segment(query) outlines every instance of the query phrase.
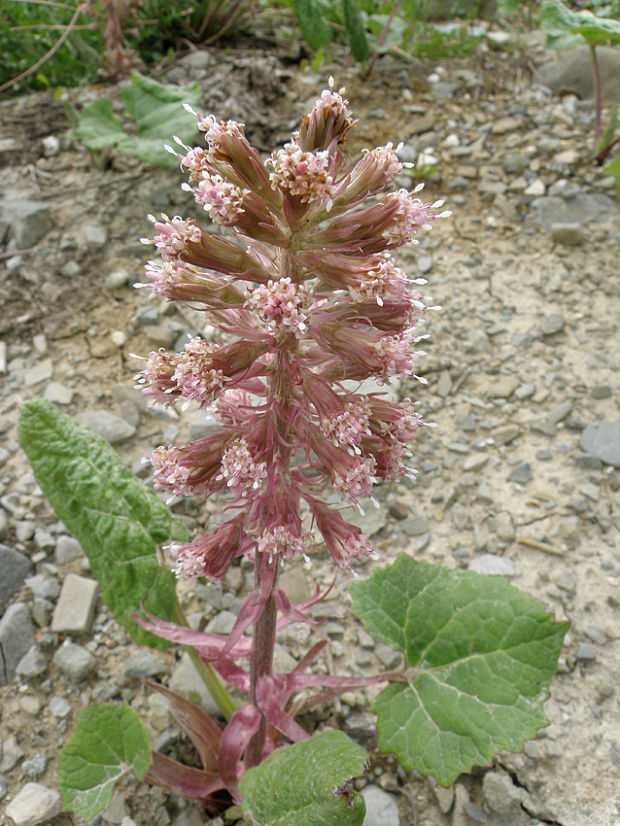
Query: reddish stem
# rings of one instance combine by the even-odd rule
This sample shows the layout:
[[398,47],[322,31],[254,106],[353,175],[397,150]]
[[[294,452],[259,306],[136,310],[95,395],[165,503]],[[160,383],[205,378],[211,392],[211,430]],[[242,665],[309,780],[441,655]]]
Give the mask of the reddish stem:
[[[273,582],[262,612],[254,627],[252,639],[252,649],[250,659],[250,702],[257,708],[256,695],[256,689],[259,679],[271,675],[273,671],[273,655],[276,639],[276,629],[277,609],[271,592],[276,585],[277,575],[277,568],[274,575],[268,569],[261,571],[262,555],[257,553],[255,563],[255,587],[257,591],[261,591],[261,577],[265,575],[273,575]],[[245,753],[245,765],[246,769],[253,767],[261,762],[267,731],[267,720],[263,714],[259,729],[251,739]]]
[[600,73],[598,62],[595,49],[595,44],[590,43],[589,46],[594,78],[595,96],[595,146],[601,134],[602,97],[602,91]]

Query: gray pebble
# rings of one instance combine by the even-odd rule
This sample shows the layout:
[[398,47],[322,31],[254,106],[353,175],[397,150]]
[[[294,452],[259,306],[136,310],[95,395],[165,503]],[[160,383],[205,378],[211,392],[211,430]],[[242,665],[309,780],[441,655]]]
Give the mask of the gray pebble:
[[58,719],[62,719],[71,713],[71,706],[65,698],[57,696],[51,698],[49,705],[49,709],[53,716]]
[[580,446],[584,452],[599,459],[605,464],[620,468],[620,422],[612,421],[601,421],[587,425],[580,438]]
[[57,538],[55,548],[55,556],[56,562],[60,565],[64,565],[84,555],[79,541],[72,536],[62,535]]
[[36,754],[31,757],[23,761],[21,765],[21,768],[24,774],[29,778],[36,778],[42,775],[45,771],[47,764],[47,758],[42,754]]
[[375,653],[377,657],[388,670],[396,669],[402,663],[402,656],[401,652],[396,651],[389,646],[382,643],[377,643],[375,647]]
[[113,444],[125,441],[133,436],[136,432],[136,428],[119,417],[112,414],[104,410],[92,410],[79,414],[76,418],[79,423],[88,427],[107,441]]
[[54,663],[66,677],[73,681],[77,682],[86,678],[94,672],[97,662],[96,658],[85,648],[77,644],[67,641],[56,651],[53,660]]
[[36,826],[52,819],[61,811],[61,797],[59,792],[34,782],[27,782],[8,805],[5,811],[6,816],[13,822],[14,826]]
[[594,645],[590,643],[586,642],[580,642],[578,647],[576,656],[578,660],[592,661],[596,659],[596,651]]
[[53,381],[48,383],[43,394],[45,399],[59,405],[67,405],[71,403],[74,394],[72,389],[58,382]]
[[47,668],[47,661],[38,646],[33,644],[19,662],[16,669],[17,676],[26,678],[32,678],[43,674]]
[[565,401],[555,405],[549,412],[546,417],[546,421],[555,425],[562,421],[568,416],[572,409],[573,405],[572,401]]
[[564,329],[565,323],[564,318],[559,314],[556,313],[544,316],[541,322],[540,328],[543,335],[548,336],[554,335],[560,332]]
[[512,577],[516,575],[516,569],[514,563],[510,559],[492,554],[485,554],[470,561],[468,565],[468,570],[491,576],[503,576]]
[[0,545],[0,570],[3,574],[0,578],[0,603],[8,603],[13,596],[22,586],[33,570],[32,562],[23,554],[5,545]]
[[132,656],[126,661],[123,671],[126,677],[130,679],[139,679],[158,675],[166,672],[166,664],[161,658],[149,652],[145,651]]
[[85,241],[88,245],[100,247],[104,246],[107,242],[108,234],[106,228],[98,225],[89,225],[84,228],[83,236]]
[[0,685],[8,684],[13,680],[18,665],[22,658],[35,642],[34,631],[27,606],[23,603],[14,603],[5,612],[0,622],[0,643],[3,656],[4,668],[0,668]]
[[49,381],[53,375],[53,364],[51,359],[47,358],[25,371],[23,378],[25,386],[31,387],[44,381]]
[[525,484],[529,482],[533,479],[533,475],[531,467],[529,463],[524,463],[512,469],[508,477],[510,481],[521,484]]
[[366,812],[362,826],[400,826],[400,818],[396,798],[379,787],[375,785],[369,785],[364,788],[361,793],[364,799],[366,806]]

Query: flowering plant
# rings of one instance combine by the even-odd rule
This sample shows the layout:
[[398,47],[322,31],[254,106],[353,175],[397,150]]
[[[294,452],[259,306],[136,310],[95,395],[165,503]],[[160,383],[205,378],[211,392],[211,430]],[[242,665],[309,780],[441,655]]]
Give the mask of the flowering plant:
[[[155,295],[197,306],[219,337],[191,339],[180,353],[152,352],[137,379],[143,393],[168,406],[179,400],[212,410],[218,430],[187,445],[158,447],[151,456],[156,486],[171,496],[219,497],[222,513],[193,541],[171,541],[166,547],[178,575],[220,580],[236,558],[245,557],[254,566],[254,586],[244,599],[229,635],[189,630],[178,607],[167,620],[144,602],[131,621],[157,637],[190,647],[228,722],[223,726],[196,706],[162,686],[150,685],[169,699],[172,712],[196,747],[203,769],[188,767],[156,752],[145,758],[144,730],[122,762],[150,780],[217,810],[222,797],[240,804],[249,822],[295,824],[301,807],[319,819],[305,822],[362,823],[363,804],[350,789],[351,778],[363,772],[365,752],[338,731],[309,735],[296,719],[298,712],[349,688],[389,683],[372,705],[379,717],[380,747],[396,753],[406,769],[416,768],[447,785],[475,763],[486,763],[500,748],[516,748],[546,722],[542,709],[565,629],[505,581],[416,562],[406,555],[351,587],[354,611],[374,638],[404,652],[404,668],[364,678],[308,671],[328,642],[319,639],[288,674],[274,671],[273,656],[277,632],[289,623],[320,625],[311,608],[327,595],[317,592],[303,604],[293,604],[278,580],[284,566],[311,559],[325,547],[335,567],[347,571],[375,556],[367,536],[343,517],[340,503],[361,506],[377,482],[389,482],[409,471],[407,442],[424,423],[409,399],[397,402],[363,384],[369,377],[384,386],[397,374],[416,379],[413,347],[423,338],[415,329],[429,308],[427,300],[392,259],[391,250],[412,241],[417,230],[429,228],[443,202],[423,203],[416,190],[387,191],[404,169],[392,144],[366,152],[354,166],[345,161],[346,138],[354,123],[346,100],[331,82],[290,141],[265,162],[245,137],[242,124],[196,115],[207,148],[170,149],[190,176],[186,187],[215,223],[232,229],[233,239],[206,233],[195,220],[153,218],[158,261],[149,262],[145,272]],[[84,717],[62,752],[61,775],[65,803],[87,817],[102,806],[84,781],[85,735],[96,718]],[[22,443],[29,454],[44,490],[52,498],[55,486],[45,476],[41,431],[36,440],[31,420],[41,409],[30,407],[23,416]],[[135,723],[129,707],[107,713],[106,726],[124,733]],[[222,680],[248,698],[237,707],[222,686]],[[317,769],[308,777],[308,760]]]

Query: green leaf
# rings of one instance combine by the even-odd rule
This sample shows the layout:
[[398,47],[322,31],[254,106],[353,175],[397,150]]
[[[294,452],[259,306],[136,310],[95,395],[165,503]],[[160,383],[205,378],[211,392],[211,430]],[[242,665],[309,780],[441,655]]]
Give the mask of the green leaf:
[[359,10],[354,0],[343,0],[343,8],[345,24],[348,36],[350,49],[353,56],[357,61],[363,63],[367,61],[370,56],[370,49],[367,38],[364,24]]
[[605,128],[601,134],[596,144],[593,155],[596,157],[602,152],[609,147],[613,140],[618,119],[618,108],[616,105],[612,110],[609,120]]
[[337,731],[326,731],[292,745],[276,749],[270,756],[256,767],[248,770],[240,780],[240,788],[244,797],[243,808],[244,817],[257,826],[323,826],[328,823],[337,826],[361,826],[365,813],[365,805],[362,797],[351,791],[349,781],[363,772],[367,757],[364,749],[350,740],[344,733]]
[[170,644],[144,630],[131,619],[131,611],[139,611],[142,602],[145,608],[165,620],[172,619],[175,602],[175,577],[171,571],[159,564],[156,547],[170,540],[187,540],[187,531],[155,493],[144,486],[121,461],[116,452],[106,441],[45,400],[31,400],[22,405],[18,432],[20,444],[27,456],[39,485],[58,516],[78,540],[89,559],[92,572],[100,584],[103,601],[136,641],[163,648]]
[[60,754],[59,775],[59,785],[64,809],[71,810],[83,819],[89,819],[108,806],[111,800],[115,783],[132,768],[139,781],[143,779],[152,761],[148,733],[138,714],[125,703],[119,704],[93,704],[81,710],[72,733]]
[[617,190],[617,196],[620,200],[620,156],[618,156],[605,167],[604,167],[603,171],[615,177]]
[[549,723],[542,710],[568,625],[555,622],[541,603],[514,588],[506,579],[453,570],[401,556],[393,565],[374,571],[368,580],[352,583],[353,609],[373,638],[404,652],[408,669],[402,682],[394,682],[377,697],[371,708],[378,716],[379,746],[383,751],[396,753],[404,768],[434,776],[442,785],[450,785],[460,773],[476,764],[485,765],[502,749],[520,750],[524,740],[534,737],[538,728]]
[[620,21],[610,18],[598,17],[588,10],[573,11],[568,8],[559,0],[543,0],[540,11],[540,27],[546,33],[550,43],[557,48],[564,48],[574,45],[579,39],[578,34],[590,45],[608,41],[615,42],[620,42]]
[[177,134],[185,143],[190,142],[197,129],[196,118],[182,107],[182,102],[196,107],[200,101],[199,84],[184,87],[163,85],[134,71],[130,83],[123,86],[121,93],[126,115],[130,122],[132,135],[123,130],[123,120],[113,113],[110,101],[102,99],[93,102],[84,107],[75,132],[86,147],[94,151],[100,150],[107,146],[115,146],[119,152],[129,154],[154,166],[174,167],[178,166],[178,160],[164,149],[164,144]]
[[298,22],[303,36],[306,42],[312,47],[316,49],[326,46],[332,40],[332,30],[330,26],[323,17],[320,9],[315,0],[293,0],[293,5]]

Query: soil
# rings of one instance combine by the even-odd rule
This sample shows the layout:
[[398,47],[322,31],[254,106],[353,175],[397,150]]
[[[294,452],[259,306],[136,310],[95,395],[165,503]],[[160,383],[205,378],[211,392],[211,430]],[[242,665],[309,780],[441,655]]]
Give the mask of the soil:
[[[384,564],[400,553],[465,569],[486,553],[512,564],[511,581],[572,624],[546,709],[551,725],[517,755],[501,754],[491,766],[473,770],[447,792],[379,753],[367,727],[349,722],[363,711],[372,691],[353,692],[313,717],[359,737],[371,753],[368,781],[395,793],[402,826],[530,825],[605,826],[620,823],[620,694],[618,481],[612,467],[585,458],[578,439],[589,421],[618,420],[620,400],[617,263],[620,223],[609,182],[587,163],[592,121],[591,105],[552,98],[538,87],[533,69],[549,56],[538,39],[526,37],[508,50],[487,49],[471,59],[409,64],[385,57],[365,82],[343,57],[316,72],[300,66],[288,49],[275,40],[212,51],[208,71],[196,72],[182,58],[173,66],[202,85],[202,111],[246,122],[248,138],[264,153],[283,142],[332,75],[342,84],[359,123],[348,148],[353,155],[390,140],[435,155],[424,199],[445,198],[455,213],[398,258],[411,275],[427,272],[434,300],[444,308],[427,322],[426,356],[418,367],[428,386],[403,384],[401,395],[414,394],[426,419],[438,423],[415,437],[418,479],[382,487],[377,494],[383,507],[372,538]],[[3,136],[15,139],[20,151],[0,154],[3,193],[49,203],[55,227],[31,248],[17,251],[6,236],[0,252],[0,333],[8,351],[0,398],[1,435],[10,454],[2,470],[2,495],[16,493],[35,525],[57,534],[57,521],[42,499],[15,439],[20,402],[44,393],[46,385],[24,386],[23,372],[44,358],[52,359],[54,380],[74,392],[64,409],[74,415],[96,407],[139,417],[138,435],[117,448],[129,465],[160,443],[169,423],[150,416],[130,386],[140,362],[131,354],[146,354],[171,334],[196,325],[196,316],[161,306],[157,326],[143,324],[138,314],[150,301],[146,290],[132,290],[149,255],[137,240],[151,231],[145,213],[197,215],[176,171],[153,170],[130,158],[110,154],[98,159],[70,138],[63,107],[50,93],[13,96],[0,102]],[[98,670],[87,682],[73,686],[53,665],[39,678],[17,681],[1,690],[1,740],[14,734],[24,757],[43,752],[48,762],[36,782],[56,788],[59,751],[78,710],[105,684],[143,710],[157,735],[147,689],[123,676],[123,663],[137,648],[100,605],[91,635],[79,641],[97,654]],[[580,237],[570,246],[557,241],[526,188],[538,179],[547,193],[563,179],[579,193],[607,195],[612,207],[596,220],[577,220]],[[119,824],[125,815],[143,825],[220,823],[164,792],[127,780],[102,821]],[[344,613],[336,672],[354,661],[357,672],[370,673],[379,665],[372,653],[366,658],[356,622]],[[78,562],[59,565],[40,551],[34,537],[19,540],[13,518],[3,542],[36,558],[36,571],[63,580],[69,571],[83,571]],[[502,805],[489,792],[488,774],[507,777],[518,803]],[[181,587],[187,613],[213,614],[190,582]],[[67,697],[73,710],[61,724],[48,713],[50,693]],[[300,574],[309,589],[331,578],[326,561]],[[10,801],[26,781],[19,762],[4,773]],[[88,225],[105,229],[108,240],[97,246],[84,240]],[[118,89],[97,87],[72,96],[115,96]],[[42,139],[58,136],[60,151],[46,158]],[[243,576],[230,576],[223,589],[238,597]],[[296,657],[305,647],[290,633],[282,639]],[[177,664],[177,653],[162,654],[168,678]],[[33,595],[26,585],[13,598],[32,607]],[[110,288],[109,275],[125,271],[127,283]],[[335,602],[346,600],[346,578],[339,579]],[[35,698],[41,711],[33,718],[24,697]],[[51,647],[45,650],[50,659],[58,640],[41,626]],[[554,154],[543,147],[552,137],[561,141]],[[562,150],[576,153],[571,161],[556,158]],[[187,421],[172,421],[184,436]],[[515,171],[514,154],[526,161]]]

